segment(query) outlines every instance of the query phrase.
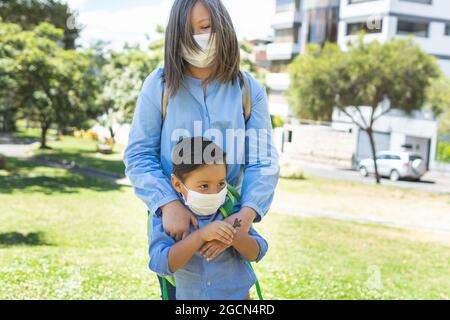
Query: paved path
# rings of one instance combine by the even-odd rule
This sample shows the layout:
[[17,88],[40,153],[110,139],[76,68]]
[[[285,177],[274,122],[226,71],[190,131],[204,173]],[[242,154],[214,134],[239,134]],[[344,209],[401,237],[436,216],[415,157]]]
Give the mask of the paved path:
[[355,214],[348,214],[340,212],[324,211],[303,209],[298,206],[286,204],[288,203],[282,198],[284,197],[276,195],[273,202],[270,210],[274,212],[291,215],[302,217],[306,217],[327,218],[335,220],[361,223],[366,224],[373,224],[401,228],[433,232],[443,233],[450,236],[450,225],[445,224],[435,219],[434,220],[425,218],[421,220],[419,219],[410,219],[394,214],[387,219],[382,217],[372,216],[366,214],[362,212],[357,215]]
[[28,158],[32,156],[32,147],[35,142],[30,140],[21,142],[14,141],[10,136],[0,136],[0,155],[3,155],[7,157],[18,158]]
[[[302,169],[306,175],[321,177],[329,179],[351,181],[370,184],[375,184],[375,179],[373,176],[367,177],[362,177],[358,172],[348,169],[340,168],[328,165],[316,164],[300,160],[289,160],[289,163]],[[385,185],[408,189],[437,193],[450,193],[450,177],[442,175],[436,172],[428,172],[421,180],[420,182],[408,181],[400,181],[394,182],[387,179],[382,179],[382,184]]]

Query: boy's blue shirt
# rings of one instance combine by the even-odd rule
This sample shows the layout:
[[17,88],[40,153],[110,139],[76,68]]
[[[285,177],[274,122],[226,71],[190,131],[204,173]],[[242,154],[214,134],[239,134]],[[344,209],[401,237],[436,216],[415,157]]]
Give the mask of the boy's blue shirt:
[[[215,259],[209,262],[197,252],[195,254],[185,266],[174,273],[170,272],[168,265],[168,255],[171,247],[177,242],[164,231],[161,216],[153,214],[151,227],[149,252],[150,260],[149,266],[151,270],[157,273],[161,276],[174,276],[177,289],[176,294],[177,300],[241,300],[245,298],[256,281],[256,276],[246,260],[240,255],[238,251],[231,247],[226,250],[219,256]],[[260,249],[256,262],[259,262],[265,255],[268,249],[268,244],[266,240],[258,234],[253,226],[248,233],[256,240],[259,245]],[[200,229],[214,221],[220,221],[225,219],[219,211],[217,213],[210,216],[200,216],[196,215]],[[241,206],[237,203],[234,208],[234,212],[238,212]],[[196,230],[191,226],[191,233]]]

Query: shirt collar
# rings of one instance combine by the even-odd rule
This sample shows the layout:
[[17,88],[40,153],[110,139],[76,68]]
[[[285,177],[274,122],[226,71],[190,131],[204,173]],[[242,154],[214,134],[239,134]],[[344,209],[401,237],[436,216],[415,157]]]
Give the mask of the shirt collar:
[[[205,101],[205,97],[203,93],[202,80],[196,78],[186,74],[185,73],[182,83],[186,89],[199,103],[203,105]],[[208,82],[207,81],[206,92],[206,97],[208,97],[211,93],[216,92],[219,84],[219,80],[213,80]]]

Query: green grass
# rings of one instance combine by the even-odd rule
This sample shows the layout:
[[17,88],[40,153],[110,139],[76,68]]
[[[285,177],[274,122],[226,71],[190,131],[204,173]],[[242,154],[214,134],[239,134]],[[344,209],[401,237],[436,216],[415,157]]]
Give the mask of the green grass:
[[[114,146],[113,153],[109,155],[105,155],[97,152],[97,141],[86,139],[77,138],[69,136],[62,136],[56,140],[56,130],[49,130],[47,145],[52,149],[48,150],[40,150],[37,144],[34,150],[34,155],[44,157],[49,160],[57,161],[61,161],[65,160],[81,166],[112,173],[124,177],[125,167],[123,163],[122,156],[124,149],[123,145],[117,144]],[[23,129],[16,133],[15,137],[19,139],[33,139],[39,141],[40,137],[40,132],[36,129]]]
[[110,155],[99,154],[96,150],[97,141],[72,137],[64,136],[60,140],[48,142],[48,145],[53,149],[49,150],[42,150],[36,149],[34,153],[39,156],[43,156],[50,160],[63,161],[61,160],[73,161],[78,165],[107,172],[111,172],[121,176],[124,176],[125,167],[122,158],[123,146],[118,144],[114,145],[114,153]]
[[[125,169],[122,158],[122,154],[124,150],[124,146],[119,144],[114,145],[113,154],[107,155],[101,154],[96,151],[96,146],[98,142],[93,140],[77,138],[69,136],[61,136],[60,139],[56,139],[56,130],[49,130],[47,145],[52,149],[48,150],[40,150],[37,144],[34,150],[35,155],[44,157],[49,160],[57,161],[61,161],[65,160],[81,166],[112,173],[124,177],[124,171]],[[23,129],[16,133],[15,137],[19,139],[33,139],[39,141],[40,137],[40,132],[36,129]]]
[[[0,171],[0,299],[159,299],[159,289],[156,279],[148,270],[145,208],[129,188],[69,173],[63,170],[46,168],[27,162],[8,159],[8,170]],[[269,253],[256,267],[265,297],[269,299],[412,299],[450,299],[450,277],[448,273],[450,262],[450,244],[443,242],[427,242],[415,232],[321,219],[302,219],[271,212],[257,228],[269,241]]]

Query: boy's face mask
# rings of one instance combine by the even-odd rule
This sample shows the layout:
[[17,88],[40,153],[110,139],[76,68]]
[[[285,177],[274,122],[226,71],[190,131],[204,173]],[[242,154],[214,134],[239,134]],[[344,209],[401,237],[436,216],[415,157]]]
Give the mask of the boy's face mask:
[[[210,66],[213,62],[215,58],[216,54],[216,48],[214,35],[210,33],[203,34],[193,35],[194,39],[202,50],[198,52],[188,50],[182,45],[182,53],[183,57],[187,62],[195,67],[200,68],[206,68]],[[208,40],[212,37],[211,41]]]
[[216,213],[219,209],[224,203],[226,199],[227,191],[226,185],[219,193],[213,194],[207,194],[199,193],[189,189],[183,184],[182,185],[188,191],[187,200],[183,197],[186,205],[195,213],[200,216],[207,216]]

